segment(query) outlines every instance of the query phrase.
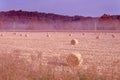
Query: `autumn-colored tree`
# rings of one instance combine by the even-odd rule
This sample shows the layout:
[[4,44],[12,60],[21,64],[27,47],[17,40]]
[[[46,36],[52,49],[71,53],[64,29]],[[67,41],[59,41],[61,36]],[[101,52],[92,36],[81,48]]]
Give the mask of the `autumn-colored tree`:
[[109,14],[105,14],[101,16],[100,19],[100,20],[105,21],[113,20],[112,19],[112,18]]

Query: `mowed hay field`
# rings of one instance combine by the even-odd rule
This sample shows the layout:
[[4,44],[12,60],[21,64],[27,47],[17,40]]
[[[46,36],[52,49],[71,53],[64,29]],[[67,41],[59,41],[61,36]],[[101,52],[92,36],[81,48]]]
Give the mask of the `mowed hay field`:
[[[0,32],[0,80],[120,80],[120,33],[96,32]],[[74,65],[69,66],[67,62],[68,57],[66,56],[70,54],[79,54],[82,56],[77,56],[78,58],[80,57],[82,61],[79,65]],[[71,44],[71,40],[74,40],[73,39],[77,40],[77,44],[73,45]]]

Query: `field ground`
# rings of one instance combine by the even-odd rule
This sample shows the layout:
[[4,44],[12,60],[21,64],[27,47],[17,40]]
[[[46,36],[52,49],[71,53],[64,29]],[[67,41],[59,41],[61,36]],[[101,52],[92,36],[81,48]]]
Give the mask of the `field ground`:
[[[54,79],[57,80],[105,80],[120,80],[120,33],[116,33],[98,32],[99,33],[92,32],[86,33],[88,32],[0,32],[0,54],[1,54],[0,58],[0,62],[3,66],[2,61],[4,64],[3,57],[2,56],[7,54],[9,55],[16,54],[20,56],[17,58],[25,58],[29,63],[30,61],[33,70],[35,71],[39,70],[38,65],[39,64],[43,66],[48,68],[45,69],[51,69],[48,71],[51,71],[54,75]],[[65,56],[71,53],[79,53],[82,55],[83,63],[79,66],[71,67],[67,66]],[[3,80],[21,80],[16,78],[17,79],[5,78],[3,79],[3,76],[9,74],[5,74],[5,73],[4,69],[3,72],[1,66],[0,73],[1,74],[4,75],[2,76],[0,76],[0,77]],[[76,39],[80,42],[76,45],[71,45],[70,42],[72,39]],[[35,78],[33,79],[29,79],[25,78],[25,80],[54,80],[49,78],[45,79],[39,79]],[[6,65],[11,59],[9,61],[9,57],[8,56],[6,60],[5,58]],[[41,57],[39,61],[35,56]],[[6,73],[8,73],[10,71],[6,72]],[[43,72],[45,71],[44,69]]]

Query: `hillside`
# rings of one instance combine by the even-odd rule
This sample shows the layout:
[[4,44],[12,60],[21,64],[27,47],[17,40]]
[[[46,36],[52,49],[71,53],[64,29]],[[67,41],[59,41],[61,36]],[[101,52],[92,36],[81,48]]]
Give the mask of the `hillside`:
[[111,15],[105,14],[100,17],[92,17],[76,16],[69,16],[59,15],[51,13],[45,13],[33,12],[23,11],[21,10],[17,11],[11,10],[13,11],[1,12],[0,13],[0,30],[120,30],[120,15]]

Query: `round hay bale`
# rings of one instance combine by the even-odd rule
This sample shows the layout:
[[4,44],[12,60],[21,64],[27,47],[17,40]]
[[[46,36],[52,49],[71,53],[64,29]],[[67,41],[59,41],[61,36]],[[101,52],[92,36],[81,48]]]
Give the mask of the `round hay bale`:
[[83,37],[85,34],[86,33],[82,33]]
[[50,35],[48,34],[45,36],[50,37]]
[[13,34],[14,35],[16,35],[15,31]]
[[28,37],[27,33],[26,35],[25,33],[25,37]]
[[83,60],[82,59],[81,54],[76,53],[72,54],[74,53],[70,54],[68,54],[66,58],[66,61],[67,65],[71,67],[80,66]]
[[3,36],[3,34],[0,34],[0,36]]
[[22,34],[19,35],[22,36]]
[[99,39],[99,36],[97,36],[96,39]]
[[112,38],[115,38],[115,35],[112,34]]
[[69,34],[69,36],[72,36],[72,34]]
[[78,40],[76,39],[72,39],[71,41],[71,45],[75,45],[78,44]]

